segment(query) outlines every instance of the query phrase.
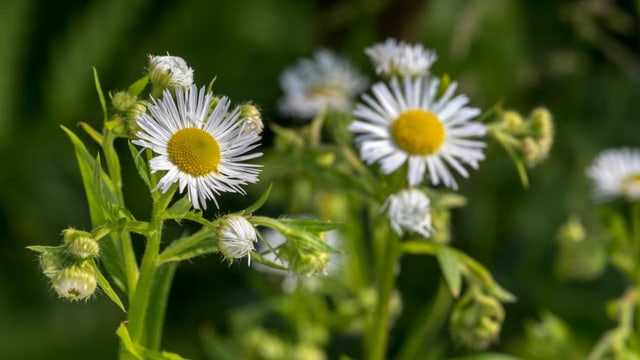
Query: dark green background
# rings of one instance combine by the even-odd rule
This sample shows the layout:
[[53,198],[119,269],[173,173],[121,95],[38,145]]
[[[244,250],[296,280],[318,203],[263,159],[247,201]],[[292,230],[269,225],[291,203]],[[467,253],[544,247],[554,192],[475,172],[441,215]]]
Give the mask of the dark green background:
[[[85,200],[71,145],[58,125],[72,127],[81,120],[100,127],[101,113],[93,85],[91,66],[98,68],[104,89],[123,89],[144,73],[147,53],[181,55],[195,70],[195,82],[206,85],[216,75],[215,91],[228,95],[235,102],[252,100],[262,108],[265,121],[287,122],[279,117],[274,107],[280,94],[278,76],[283,67],[323,45],[351,58],[367,75],[374,76],[362,49],[389,36],[422,43],[440,54],[434,72],[452,74],[475,105],[486,109],[501,99],[506,107],[525,112],[544,104],[556,115],[556,140],[549,160],[531,173],[531,188],[523,191],[509,158],[494,145],[487,150],[488,158],[470,181],[462,181],[462,192],[470,197],[470,206],[454,213],[454,244],[484,263],[502,284],[518,296],[518,303],[507,305],[507,317],[501,341],[492,349],[512,352],[526,322],[547,308],[565,319],[586,344],[592,344],[604,330],[614,325],[604,316],[604,301],[621,294],[625,283],[610,269],[601,279],[584,283],[562,281],[553,276],[554,233],[570,212],[584,212],[591,204],[584,169],[599,150],[615,146],[640,144],[640,55],[638,1],[474,0],[401,1],[367,0],[356,1],[248,0],[220,1],[164,1],[136,0],[82,1],[0,0],[0,270],[0,359],[114,359],[118,343],[114,331],[124,316],[100,294],[89,303],[69,304],[58,300],[39,271],[35,254],[24,249],[26,245],[57,245],[66,226],[89,227]],[[229,268],[215,255],[180,265],[169,303],[165,348],[196,359],[207,357],[198,336],[200,329],[213,327],[224,334],[229,310],[246,300],[248,282],[260,277],[240,263]],[[412,258],[405,261],[399,283],[406,302],[406,311],[394,334],[405,333],[414,305],[429,297],[438,276],[431,260]],[[149,208],[143,189],[131,170],[132,185],[124,190],[133,211],[142,214]],[[425,267],[433,277],[433,284],[425,284]]]

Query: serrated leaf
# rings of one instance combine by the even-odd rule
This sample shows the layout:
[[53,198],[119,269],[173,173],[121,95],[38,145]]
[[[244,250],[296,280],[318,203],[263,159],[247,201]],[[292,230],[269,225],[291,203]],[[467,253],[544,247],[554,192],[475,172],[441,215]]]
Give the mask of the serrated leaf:
[[460,293],[462,280],[462,275],[459,262],[459,259],[456,253],[446,246],[441,246],[438,250],[436,255],[445,279],[454,298],[458,297]]
[[135,81],[132,85],[130,85],[127,91],[129,95],[137,96],[144,90],[147,85],[149,81],[149,77],[148,76],[144,76],[139,79]]
[[150,190],[154,189],[151,183],[151,179],[149,173],[149,167],[146,159],[142,156],[142,152],[141,152],[130,142],[128,142],[128,146],[133,160],[139,175]]
[[270,183],[269,187],[267,189],[260,197],[257,201],[245,209],[244,212],[250,214],[256,211],[264,205],[269,196],[273,186],[273,183]]
[[126,313],[125,307],[117,294],[111,286],[107,279],[104,276],[95,264],[96,263],[92,263],[93,267],[96,274],[98,283],[103,292],[125,313]]
[[95,85],[96,89],[103,112],[104,120],[106,122],[108,118],[108,116],[106,102],[100,82],[96,67],[93,67],[93,72]]

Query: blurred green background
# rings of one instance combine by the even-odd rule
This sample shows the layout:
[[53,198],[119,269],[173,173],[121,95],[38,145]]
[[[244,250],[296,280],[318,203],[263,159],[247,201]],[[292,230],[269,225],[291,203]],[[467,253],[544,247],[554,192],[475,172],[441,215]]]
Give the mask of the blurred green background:
[[[216,75],[215,91],[226,94],[235,102],[251,100],[261,107],[266,121],[287,122],[278,116],[275,105],[280,94],[278,76],[283,68],[322,45],[349,57],[361,70],[374,77],[362,48],[392,36],[437,50],[440,58],[434,69],[436,73],[448,72],[471,98],[472,105],[487,109],[497,102],[525,113],[537,105],[546,105],[556,117],[556,140],[549,160],[531,173],[531,188],[524,190],[508,157],[496,146],[489,147],[486,160],[471,181],[463,181],[462,192],[469,196],[470,205],[454,214],[454,244],[486,265],[502,285],[518,296],[518,303],[507,305],[507,317],[501,340],[492,350],[517,353],[525,323],[547,309],[563,318],[587,347],[614,324],[604,315],[605,300],[621,295],[625,283],[610,269],[600,279],[587,282],[567,282],[554,277],[555,231],[570,213],[580,213],[591,205],[584,170],[596,153],[609,146],[640,146],[640,76],[639,1],[577,0],[430,0],[368,0],[352,1],[252,0],[212,1],[86,0],[70,1],[0,0],[0,281],[0,359],[114,359],[118,349],[114,331],[124,316],[101,295],[87,303],[69,304],[58,300],[39,271],[35,254],[24,249],[30,244],[58,245],[61,230],[69,226],[88,229],[89,223],[84,195],[71,145],[58,125],[71,127],[83,120],[99,128],[102,115],[93,85],[91,66],[98,68],[104,90],[123,89],[144,73],[148,53],[180,55],[195,69],[196,84],[207,84]],[[200,336],[206,328],[225,334],[229,310],[252,299],[248,284],[262,277],[241,264],[229,267],[214,255],[180,265],[169,303],[164,344],[167,349],[195,359],[208,358]],[[405,259],[399,284],[406,308],[394,331],[396,338],[406,332],[412,310],[431,296],[437,277],[435,263],[422,257]],[[134,212],[144,212],[148,206],[131,170],[134,186],[124,191]],[[433,284],[425,284],[425,266],[434,276]]]

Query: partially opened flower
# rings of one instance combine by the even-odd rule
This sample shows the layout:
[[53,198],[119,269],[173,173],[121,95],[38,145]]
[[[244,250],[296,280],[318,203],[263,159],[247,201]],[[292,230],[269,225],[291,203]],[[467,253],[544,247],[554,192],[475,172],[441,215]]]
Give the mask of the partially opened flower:
[[389,84],[380,82],[372,86],[374,98],[366,94],[362,97],[364,102],[357,104],[354,113],[356,120],[350,124],[349,129],[356,134],[356,142],[360,148],[361,157],[367,164],[380,163],[383,174],[392,173],[404,164],[408,162],[408,182],[410,187],[420,184],[427,173],[432,184],[437,185],[441,183],[451,188],[458,188],[450,167],[465,178],[469,175],[465,165],[476,168],[484,158],[483,149],[486,145],[483,141],[469,139],[484,136],[486,132],[485,125],[471,120],[481,113],[479,109],[466,106],[468,99],[465,95],[454,95],[457,86],[455,82],[451,83],[438,99],[437,95],[441,80],[431,77],[413,79],[405,78],[402,83],[394,77]]
[[411,45],[403,41],[398,42],[396,39],[389,38],[383,43],[377,43],[372,46],[365,49],[365,52],[369,57],[375,68],[376,73],[382,75],[389,77],[395,76],[402,77],[416,77],[428,75],[430,69],[432,65],[437,59],[436,52],[426,49],[420,44]]
[[257,240],[257,233],[255,228],[248,220],[241,216],[230,216],[222,221],[222,225],[220,229],[219,240],[219,248],[224,257],[231,262],[236,259],[247,257],[250,265],[250,253],[254,248],[254,244]]
[[247,123],[240,118],[240,111],[237,107],[229,112],[229,99],[223,96],[211,111],[212,95],[203,88],[198,90],[195,85],[185,89],[177,88],[174,97],[166,89],[161,100],[154,99],[149,106],[149,112],[137,117],[137,122],[141,129],[137,134],[138,139],[133,141],[134,144],[153,150],[157,155],[150,162],[151,172],[168,171],[160,180],[156,188],[166,192],[175,182],[179,183],[180,193],[187,189],[190,201],[196,209],[206,208],[206,200],[213,200],[218,207],[216,196],[223,192],[245,193],[241,186],[257,182],[261,166],[244,162],[259,156],[263,153],[249,153],[259,145],[260,136],[254,131],[247,131]]
[[604,201],[617,197],[621,197],[629,201],[635,201],[640,200],[640,149],[626,148],[619,148],[606,150],[599,154],[589,167],[587,171],[588,177],[593,181],[594,187],[594,195],[597,200]]
[[312,59],[301,59],[293,66],[285,69],[280,78],[280,83],[285,96],[279,101],[279,110],[283,115],[301,118],[312,118],[325,109],[333,111],[350,111],[353,105],[354,98],[366,87],[367,81],[348,61],[325,49],[321,49],[316,51]]
[[429,198],[421,191],[417,189],[406,189],[394,194],[390,195],[385,204],[392,229],[401,237],[407,231],[417,233],[427,238],[431,236],[433,229],[431,221],[430,204]]
[[193,83],[193,69],[187,65],[186,61],[182,57],[168,55],[164,56],[157,56],[149,55],[149,79],[154,86],[162,88],[190,87]]

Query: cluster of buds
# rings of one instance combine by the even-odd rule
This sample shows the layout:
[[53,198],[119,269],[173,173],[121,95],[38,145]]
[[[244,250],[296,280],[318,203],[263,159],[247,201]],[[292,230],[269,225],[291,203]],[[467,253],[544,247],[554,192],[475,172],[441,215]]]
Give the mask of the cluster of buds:
[[497,298],[488,294],[478,286],[471,286],[464,296],[457,301],[450,317],[450,330],[454,341],[463,346],[473,349],[479,350],[487,348],[490,344],[498,339],[505,316],[504,308]]
[[300,246],[291,241],[288,241],[279,248],[279,256],[283,258],[289,265],[290,270],[297,275],[308,276],[322,274],[326,274],[326,270],[330,257],[328,252],[314,247]]
[[134,135],[139,129],[135,118],[146,112],[146,102],[139,99],[137,95],[132,94],[128,91],[119,91],[114,93],[110,94],[111,102],[114,110],[118,116],[119,119],[121,119],[122,129],[125,135]]
[[554,125],[551,113],[545,108],[540,107],[533,110],[528,118],[524,119],[520,114],[514,111],[503,111],[500,116],[498,123],[494,125],[493,130],[495,135],[508,150],[520,160],[524,162],[528,167],[533,167],[544,161],[550,152],[553,143],[554,131]]
[[87,232],[69,228],[63,231],[63,244],[55,247],[32,247],[33,250],[40,252],[40,266],[43,273],[51,282],[52,287],[59,297],[71,301],[87,300],[93,295],[97,286],[97,279],[94,259],[99,256],[100,248],[95,238]]

